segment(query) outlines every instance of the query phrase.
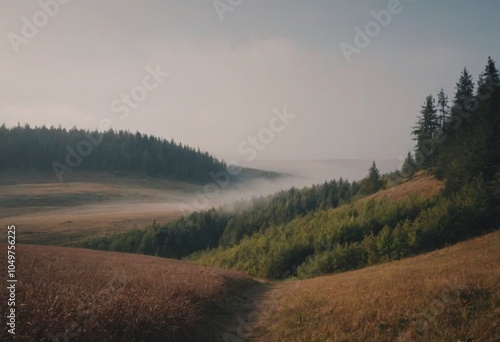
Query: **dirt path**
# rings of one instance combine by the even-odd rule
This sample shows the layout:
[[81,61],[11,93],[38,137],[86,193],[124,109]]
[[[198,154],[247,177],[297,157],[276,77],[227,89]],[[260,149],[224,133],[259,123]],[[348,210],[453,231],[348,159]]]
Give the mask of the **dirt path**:
[[248,342],[252,341],[261,342],[269,341],[266,337],[266,333],[272,326],[270,320],[270,316],[279,306],[280,300],[284,293],[290,288],[297,285],[296,281],[292,282],[283,282],[279,283],[273,282],[264,282],[245,291],[237,300],[235,307],[235,311],[223,326],[224,326],[222,335],[218,341],[231,342]]

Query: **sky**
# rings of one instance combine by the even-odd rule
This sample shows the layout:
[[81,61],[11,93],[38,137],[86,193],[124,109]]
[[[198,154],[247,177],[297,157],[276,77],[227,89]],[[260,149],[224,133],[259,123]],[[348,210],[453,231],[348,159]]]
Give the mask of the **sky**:
[[463,67],[468,67],[476,81],[489,56],[500,62],[500,46],[498,42],[500,1],[428,0],[355,1],[351,0],[266,0],[145,0],[141,1],[51,0],[28,1],[2,0],[0,7],[0,122],[10,126],[22,124],[102,129],[108,127],[152,134],[205,150],[226,161],[250,163],[254,160],[398,159],[414,147],[410,134],[425,96],[439,93],[441,87],[452,97],[455,84]]

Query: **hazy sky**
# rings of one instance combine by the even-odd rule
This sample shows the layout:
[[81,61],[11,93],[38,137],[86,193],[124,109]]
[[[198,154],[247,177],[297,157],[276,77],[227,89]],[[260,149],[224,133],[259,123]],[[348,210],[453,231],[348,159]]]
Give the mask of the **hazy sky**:
[[[373,38],[347,61],[340,47],[341,42],[354,45],[355,27],[365,30],[365,25],[374,19],[370,11],[387,10],[390,1],[217,0],[219,14],[212,0],[143,1],[61,0],[58,10],[53,5],[56,0],[29,1],[2,0],[0,4],[0,28],[2,36],[0,47],[0,121],[7,124],[56,125],[95,129],[103,119],[109,119],[116,128],[150,133],[207,150],[228,161],[250,158],[248,138],[267,128],[263,135],[266,141],[254,155],[259,159],[319,159],[342,158],[395,159],[404,154],[414,145],[409,135],[425,95],[437,93],[442,86],[452,96],[454,85],[464,65],[469,68],[476,80],[489,55],[499,62],[500,1],[428,0],[402,0],[387,25],[371,26]],[[122,95],[132,93],[146,98],[124,116]],[[284,106],[293,117],[285,127],[276,120],[274,108],[283,111]],[[159,83],[149,76],[148,67],[170,74]],[[146,76],[150,90],[144,93],[139,89]],[[43,13],[40,3],[53,4],[49,7],[50,16]],[[269,136],[269,127],[280,128],[272,140]]]

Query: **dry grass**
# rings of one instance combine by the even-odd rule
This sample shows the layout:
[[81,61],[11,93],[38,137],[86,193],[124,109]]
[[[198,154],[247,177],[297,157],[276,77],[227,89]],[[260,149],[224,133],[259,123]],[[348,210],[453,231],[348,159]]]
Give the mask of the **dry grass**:
[[58,183],[53,174],[22,174],[18,176],[0,174],[0,217],[10,224],[16,224],[19,242],[37,244],[64,245],[82,241],[90,237],[107,235],[146,227],[156,221],[159,225],[178,218],[183,214],[177,205],[191,196],[192,185],[163,179],[141,178],[137,176],[118,176],[107,173],[86,173],[68,174],[67,183]]
[[435,195],[442,191],[444,188],[444,184],[433,176],[429,171],[422,170],[417,172],[409,179],[398,185],[378,192],[372,195],[365,197],[358,201],[360,203],[367,201],[370,199],[377,199],[385,197],[391,200],[398,200],[406,198],[412,195],[416,195],[428,197]]
[[134,229],[141,229],[154,223],[163,224],[181,217],[184,213],[178,210],[177,205],[172,203],[105,203],[98,205],[89,205],[79,206],[63,209],[56,209],[47,211],[30,213],[6,218],[5,221],[16,225],[19,242],[30,244],[43,244],[63,246],[69,244],[83,241],[91,237],[109,235],[115,233],[122,233]]
[[306,342],[345,341],[500,341],[500,231],[429,254],[404,260],[337,275],[291,283],[284,289],[278,305],[273,312],[263,316],[258,330],[260,334],[255,341],[302,341]]
[[[65,341],[64,335],[72,341],[209,341],[208,334],[214,331],[214,327],[209,325],[215,314],[235,291],[240,291],[251,283],[243,274],[235,272],[201,267],[190,263],[143,256],[108,252],[100,252],[57,247],[18,245],[17,254],[17,307],[18,322],[16,339],[41,341],[56,338]],[[6,246],[2,244],[1,263],[6,266]],[[1,291],[0,303],[6,303],[6,291]],[[7,329],[3,326],[1,335],[5,338]]]

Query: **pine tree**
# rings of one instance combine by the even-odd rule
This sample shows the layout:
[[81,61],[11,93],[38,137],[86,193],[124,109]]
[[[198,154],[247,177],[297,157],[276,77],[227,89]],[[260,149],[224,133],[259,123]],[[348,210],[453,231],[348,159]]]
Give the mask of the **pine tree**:
[[438,102],[437,100],[438,106],[438,110],[440,114],[439,117],[439,124],[441,129],[444,129],[445,124],[448,119],[450,112],[449,113],[448,97],[444,92],[444,91],[441,87],[441,89],[437,96]]
[[402,168],[402,172],[404,177],[411,177],[415,172],[417,168],[416,162],[411,153],[412,152],[408,152],[408,154],[405,160]]
[[480,145],[472,145],[473,152],[483,157],[482,173],[488,179],[494,179],[495,173],[500,172],[500,77],[494,61],[489,56],[486,67],[479,77],[477,93],[478,106],[477,117],[474,121],[474,130],[472,133],[476,138],[474,142],[479,141]]
[[464,130],[466,126],[466,122],[471,115],[475,107],[474,86],[473,80],[471,75],[465,67],[455,87],[456,91],[454,96],[452,110],[451,110],[453,126],[453,131],[459,131]]
[[380,178],[380,173],[376,165],[375,161],[374,160],[371,167],[370,167],[368,176],[361,182],[361,189],[360,191],[365,194],[371,194],[376,192],[381,189],[383,185],[383,181]]
[[[477,177],[482,177],[485,181],[486,186],[493,188],[496,175],[500,169],[500,77],[494,61],[489,57],[487,64],[479,79],[477,93],[471,94],[474,88],[470,77],[465,70],[457,84],[457,90],[454,101],[454,108],[460,105],[469,111],[466,116],[462,116],[462,120],[452,119],[455,123],[449,131],[449,138],[440,155],[437,165],[438,176],[445,178],[447,191],[452,192],[460,189],[463,185]],[[452,116],[457,117],[459,112],[455,110]]]
[[436,146],[434,139],[439,131],[439,126],[437,112],[435,105],[435,100],[433,95],[427,96],[420,112],[421,116],[418,117],[418,121],[412,133],[416,137],[413,139],[417,141],[416,150],[417,164],[418,162],[419,167],[427,167],[432,165],[435,159]]

